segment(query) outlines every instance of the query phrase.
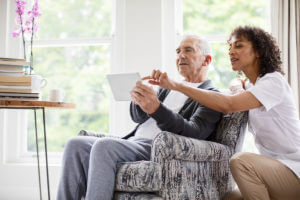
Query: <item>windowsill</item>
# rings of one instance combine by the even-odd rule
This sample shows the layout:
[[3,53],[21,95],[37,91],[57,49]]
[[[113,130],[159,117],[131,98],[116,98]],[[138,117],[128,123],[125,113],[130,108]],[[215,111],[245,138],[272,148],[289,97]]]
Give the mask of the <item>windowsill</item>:
[[[36,166],[37,164],[37,156],[35,152],[29,152],[22,155],[21,155],[16,158],[9,158],[5,160],[4,164],[7,165],[17,165]],[[51,152],[49,153],[48,154],[48,160],[49,166],[60,166],[61,164],[62,157],[62,153],[57,153]],[[44,152],[39,152],[39,161],[41,166],[45,166],[46,163],[45,154]]]

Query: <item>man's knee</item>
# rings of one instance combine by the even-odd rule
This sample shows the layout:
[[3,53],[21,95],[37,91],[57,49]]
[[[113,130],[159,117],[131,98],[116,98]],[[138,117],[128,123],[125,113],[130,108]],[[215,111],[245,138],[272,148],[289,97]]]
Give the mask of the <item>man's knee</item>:
[[118,149],[118,148],[120,145],[119,139],[109,138],[101,138],[94,143],[92,147],[92,152],[104,154],[102,153],[111,153]]
[[64,151],[69,154],[70,153],[78,151],[81,151],[81,149],[85,148],[86,145],[82,136],[76,136],[71,138],[66,142],[65,146],[65,150]]

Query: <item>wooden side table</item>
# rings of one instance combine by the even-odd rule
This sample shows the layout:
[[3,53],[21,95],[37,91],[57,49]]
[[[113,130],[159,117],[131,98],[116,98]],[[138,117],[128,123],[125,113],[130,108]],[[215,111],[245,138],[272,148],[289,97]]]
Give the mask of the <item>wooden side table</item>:
[[43,134],[44,140],[45,155],[46,165],[47,189],[48,195],[48,200],[50,200],[50,193],[49,174],[48,165],[47,146],[46,129],[45,108],[75,108],[75,104],[71,103],[61,102],[39,101],[31,101],[11,100],[0,100],[0,109],[23,109],[34,110],[35,133],[37,158],[38,167],[39,189],[40,199],[42,200],[41,180],[40,173],[40,164],[39,153],[38,140],[37,125],[36,114],[36,110],[40,109],[42,110],[43,126],[44,136]]

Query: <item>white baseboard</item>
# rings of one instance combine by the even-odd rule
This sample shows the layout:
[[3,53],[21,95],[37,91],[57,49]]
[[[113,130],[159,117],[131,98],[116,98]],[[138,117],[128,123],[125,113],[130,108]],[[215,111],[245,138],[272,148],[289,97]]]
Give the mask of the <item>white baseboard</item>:
[[[3,200],[38,200],[40,199],[39,192],[39,188],[25,187],[4,187],[0,186],[0,199]],[[43,199],[47,199],[47,192],[46,188],[43,188],[42,191]],[[51,199],[56,199],[56,189],[55,191],[51,191]]]

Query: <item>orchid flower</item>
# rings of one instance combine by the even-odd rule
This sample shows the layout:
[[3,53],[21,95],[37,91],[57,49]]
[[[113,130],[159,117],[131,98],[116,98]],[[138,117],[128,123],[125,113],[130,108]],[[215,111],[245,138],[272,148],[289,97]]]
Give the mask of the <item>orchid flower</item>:
[[33,61],[33,54],[32,49],[33,39],[34,35],[37,35],[38,30],[37,19],[42,15],[39,11],[39,4],[38,0],[35,0],[31,9],[25,9],[27,8],[27,4],[26,0],[14,0],[16,5],[16,13],[18,14],[15,20],[16,24],[18,27],[12,32],[12,36],[16,38],[17,37],[22,36],[23,44],[24,57],[26,60],[26,50],[25,46],[26,42],[25,37],[29,39],[30,45],[30,73],[31,73]]

